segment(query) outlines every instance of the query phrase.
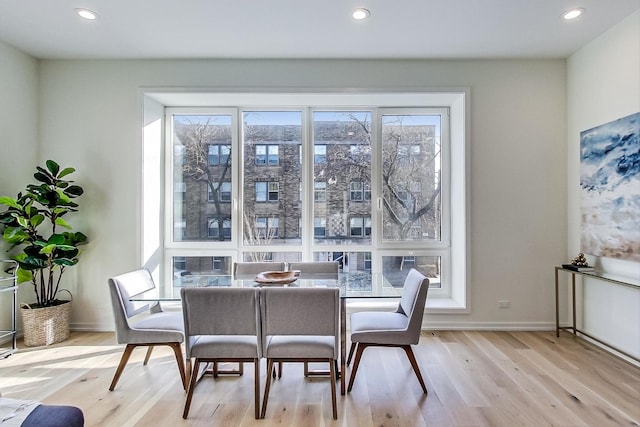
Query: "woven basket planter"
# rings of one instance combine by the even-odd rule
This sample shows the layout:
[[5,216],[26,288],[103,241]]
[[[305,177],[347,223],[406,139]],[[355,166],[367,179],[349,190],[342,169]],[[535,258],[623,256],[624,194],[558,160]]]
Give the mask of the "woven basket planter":
[[71,300],[58,305],[41,308],[31,308],[26,304],[21,304],[21,313],[24,331],[24,344],[29,347],[45,346],[64,341],[69,337],[70,331],[71,308],[72,302]]

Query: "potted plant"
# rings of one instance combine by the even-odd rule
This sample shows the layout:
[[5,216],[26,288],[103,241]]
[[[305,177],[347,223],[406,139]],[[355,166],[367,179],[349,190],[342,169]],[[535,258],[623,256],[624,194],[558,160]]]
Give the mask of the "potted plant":
[[80,232],[73,232],[66,219],[67,214],[78,211],[78,205],[72,200],[83,194],[84,190],[65,177],[76,171],[70,167],[62,169],[54,160],[46,160],[46,169],[38,166],[34,177],[37,183],[27,185],[25,192],[19,192],[16,198],[4,196],[0,198],[0,204],[7,206],[6,210],[0,213],[0,223],[3,233],[3,238],[9,245],[8,251],[18,264],[16,274],[18,283],[31,282],[35,294],[36,302],[29,304],[21,304],[25,345],[30,346],[48,345],[68,339],[71,307],[71,300],[59,300],[58,296],[61,280],[67,268],[77,264],[81,253],[79,247],[87,243],[87,236]]

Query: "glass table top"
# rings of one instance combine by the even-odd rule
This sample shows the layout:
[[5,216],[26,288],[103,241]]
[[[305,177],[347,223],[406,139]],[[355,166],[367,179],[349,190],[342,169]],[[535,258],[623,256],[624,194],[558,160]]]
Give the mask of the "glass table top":
[[402,291],[402,283],[392,285],[382,274],[372,274],[359,272],[355,274],[339,273],[336,279],[336,275],[316,274],[308,275],[302,274],[294,282],[287,284],[271,284],[259,283],[254,280],[255,275],[233,277],[229,275],[194,275],[184,276],[177,280],[169,287],[160,287],[154,291],[134,296],[131,300],[143,301],[148,300],[175,301],[180,300],[180,289],[186,287],[259,287],[276,286],[299,287],[339,287],[341,298],[400,298]]

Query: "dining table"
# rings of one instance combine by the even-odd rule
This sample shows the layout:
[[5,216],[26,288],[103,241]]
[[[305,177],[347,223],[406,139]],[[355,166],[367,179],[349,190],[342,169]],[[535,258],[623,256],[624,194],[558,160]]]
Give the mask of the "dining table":
[[364,301],[374,299],[380,300],[397,298],[401,297],[402,287],[391,283],[382,273],[359,272],[341,272],[336,275],[320,273],[308,274],[302,273],[288,281],[279,280],[272,283],[266,283],[255,275],[240,275],[236,276],[220,274],[195,274],[185,275],[173,280],[170,286],[160,286],[154,291],[136,295],[130,297],[130,301],[158,301],[163,302],[180,301],[180,289],[184,287],[253,287],[282,286],[303,288],[308,287],[336,287],[340,289],[340,317],[339,321],[340,329],[340,366],[339,373],[341,394],[344,395],[346,391],[346,344],[347,332],[346,328],[347,318],[347,303],[351,301]]

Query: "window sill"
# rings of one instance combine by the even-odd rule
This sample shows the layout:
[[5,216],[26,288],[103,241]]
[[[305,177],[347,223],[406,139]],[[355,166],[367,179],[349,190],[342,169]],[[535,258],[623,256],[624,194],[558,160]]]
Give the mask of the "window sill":
[[[427,300],[425,313],[430,314],[460,314],[469,313],[470,309],[462,302],[449,298],[433,298]],[[360,300],[354,299],[348,301],[346,309],[348,314],[359,311],[371,310],[374,311],[384,311],[397,308],[399,299],[382,299],[374,301],[370,299],[362,299]]]

